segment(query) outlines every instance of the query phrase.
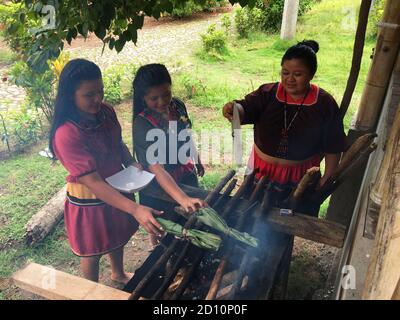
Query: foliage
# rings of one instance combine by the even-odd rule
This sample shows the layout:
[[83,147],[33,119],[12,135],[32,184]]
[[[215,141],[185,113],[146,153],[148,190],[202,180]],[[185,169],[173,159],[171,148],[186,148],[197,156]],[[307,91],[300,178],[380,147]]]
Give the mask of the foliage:
[[223,30],[216,29],[216,23],[210,25],[206,33],[201,35],[202,42],[204,51],[209,55],[217,58],[222,60],[222,56],[228,54],[227,43],[227,37]]
[[[80,34],[86,38],[89,33],[93,33],[112,49],[120,52],[126,43],[131,41],[136,43],[138,35],[137,30],[142,28],[145,15],[158,19],[163,12],[171,13],[177,6],[192,0],[172,0],[158,1],[154,0],[146,1],[116,0],[112,1],[106,0],[91,1],[71,0],[60,1],[54,0],[15,0],[18,6],[17,12],[10,17],[7,30],[8,38],[14,40],[23,35],[30,38],[30,42],[25,44],[21,48],[28,65],[40,73],[48,68],[47,60],[57,58],[63,48],[63,39],[69,43]],[[251,0],[240,0],[241,6],[246,4]],[[206,0],[195,1],[203,5]],[[233,4],[240,1],[239,0],[229,0]],[[41,23],[43,18],[46,23]]]
[[377,25],[381,20],[383,16],[384,8],[385,4],[385,0],[375,0],[369,14],[369,17],[367,29],[367,34],[370,38],[374,39],[377,37],[378,31],[378,27]]
[[225,2],[224,0],[211,0],[201,1],[191,0],[187,1],[177,0],[172,0],[173,5],[174,7],[171,13],[171,16],[180,18],[189,16],[197,12],[203,11],[210,10],[215,7],[219,6]]
[[[282,16],[284,8],[284,0],[270,0],[266,1],[262,0],[257,0],[255,3],[255,7],[250,9],[249,7],[237,10],[235,18],[236,27],[240,37],[247,37],[250,31],[254,31],[261,30],[269,32],[275,32],[279,31],[282,19]],[[316,0],[301,0],[299,3],[299,9],[298,16],[302,16],[305,12],[309,10]]]
[[236,29],[240,38],[247,38],[252,31],[257,31],[261,30],[265,22],[265,18],[263,12],[260,8],[255,7],[251,9],[247,7],[246,8],[242,8],[235,11],[235,23]]
[[[6,116],[4,116],[2,130],[0,131],[8,131],[2,133],[4,140],[3,142],[6,142],[5,139],[10,140],[10,138],[13,138],[14,142],[18,147],[22,147],[37,142],[40,138],[42,134],[40,116],[36,111],[26,107],[24,107],[19,110],[9,110]],[[5,133],[7,136],[6,138]]]
[[229,35],[232,24],[229,14],[224,14],[222,18],[221,19],[221,25],[225,30],[226,34]]

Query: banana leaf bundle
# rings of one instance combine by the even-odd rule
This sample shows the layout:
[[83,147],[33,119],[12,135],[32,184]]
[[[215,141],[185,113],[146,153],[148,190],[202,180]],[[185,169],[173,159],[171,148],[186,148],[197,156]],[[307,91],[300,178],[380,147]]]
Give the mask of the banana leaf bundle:
[[189,240],[192,244],[196,246],[204,249],[208,249],[216,251],[218,250],[221,242],[221,238],[217,235],[199,230],[195,229],[185,229],[180,225],[171,221],[158,217],[156,219],[161,225],[166,232],[175,235],[176,237],[185,239]]
[[216,211],[210,207],[203,207],[195,213],[198,220],[206,225],[224,233],[225,234],[241,242],[253,247],[258,247],[258,239],[252,236],[245,232],[241,232],[233,228],[230,228],[224,219],[218,215]]

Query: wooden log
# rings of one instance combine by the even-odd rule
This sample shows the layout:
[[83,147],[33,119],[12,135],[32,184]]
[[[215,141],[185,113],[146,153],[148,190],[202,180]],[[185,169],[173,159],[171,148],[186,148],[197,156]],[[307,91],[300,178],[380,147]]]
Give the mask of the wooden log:
[[357,82],[361,64],[364,46],[365,40],[365,36],[368,20],[368,18],[372,0],[363,0],[360,7],[359,15],[358,24],[355,37],[355,41],[353,51],[352,64],[349,76],[344,94],[341,103],[340,107],[340,111],[342,118],[344,118],[350,103],[355,87]]
[[13,274],[12,279],[15,285],[27,291],[51,300],[128,300],[129,293],[72,275],[59,271],[49,267],[34,263],[29,263],[27,266]]
[[289,197],[286,202],[289,207],[294,210],[295,209],[302,198],[304,193],[308,190],[308,192],[313,192],[321,176],[319,167],[313,167],[309,169],[308,169],[306,173],[302,178],[299,183],[293,191]]
[[[396,290],[396,286],[400,276],[400,243],[400,135],[396,134],[394,143],[394,147],[388,170],[389,175],[388,180],[383,193],[383,203],[380,211],[373,251],[365,280],[363,293],[362,294],[363,299],[390,299]],[[393,130],[399,130],[399,127],[393,127]]]
[[61,220],[63,218],[65,198],[66,196],[66,186],[65,186],[57,192],[27,223],[25,226],[25,240],[27,245],[34,245],[38,243],[45,238]]

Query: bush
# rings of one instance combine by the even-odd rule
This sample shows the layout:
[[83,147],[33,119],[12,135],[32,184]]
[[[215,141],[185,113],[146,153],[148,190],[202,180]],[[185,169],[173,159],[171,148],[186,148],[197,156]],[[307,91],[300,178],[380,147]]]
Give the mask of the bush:
[[[235,14],[235,19],[236,29],[240,38],[248,37],[248,34],[253,31],[257,31],[278,32],[280,29],[284,7],[284,0],[271,0],[265,1],[261,0],[257,0],[254,8],[250,9],[247,7],[237,10]],[[299,4],[299,11],[298,16],[301,16],[312,7],[316,0],[301,0]]]
[[240,38],[247,38],[250,32],[257,31],[261,30],[264,23],[265,18],[262,10],[256,7],[251,9],[246,7],[241,9],[236,10],[235,15],[235,23],[236,29]]
[[111,104],[119,103],[122,99],[121,86],[122,75],[121,70],[115,68],[113,69],[109,69],[103,74],[104,92],[104,100]]
[[41,127],[41,123],[39,114],[31,108],[24,107],[19,110],[9,110],[5,119],[6,120],[7,134],[8,135],[7,139],[10,140],[10,138],[14,141],[17,146],[22,147],[36,142],[40,139],[42,132]]
[[227,35],[229,35],[232,23],[231,22],[230,15],[225,13],[221,19],[221,24],[223,28],[224,28]]
[[29,103],[36,110],[41,110],[49,122],[51,122],[53,118],[55,95],[55,90],[54,86],[56,81],[56,77],[53,70],[49,69],[43,73],[39,74],[30,69],[26,62],[22,61],[18,61],[9,69],[10,81],[25,89]]
[[222,55],[228,54],[227,43],[227,37],[223,30],[216,30],[216,23],[210,25],[206,33],[201,35],[202,42],[204,51],[209,55],[217,58],[222,60]]
[[384,12],[385,0],[375,0],[373,6],[370,11],[368,24],[367,29],[367,36],[373,39],[377,38],[378,30],[377,23],[378,23],[382,20],[383,12]]
[[172,11],[171,16],[180,18],[190,16],[197,12],[205,11],[209,11],[213,8],[225,4],[225,0],[213,0],[201,1],[191,0],[184,2],[180,0],[172,0],[173,6],[174,7]]

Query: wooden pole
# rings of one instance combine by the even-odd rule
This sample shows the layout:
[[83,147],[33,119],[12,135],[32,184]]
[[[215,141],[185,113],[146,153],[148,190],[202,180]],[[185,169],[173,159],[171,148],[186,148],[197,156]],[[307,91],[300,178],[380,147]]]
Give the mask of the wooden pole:
[[372,0],[363,0],[360,7],[359,18],[357,27],[353,52],[352,64],[344,95],[341,102],[340,109],[341,116],[344,117],[347,111],[357,82],[361,64],[364,46],[365,40],[365,36],[368,20],[368,18]]
[[285,0],[284,7],[284,9],[282,19],[281,32],[281,36],[280,36],[282,40],[290,40],[294,38],[295,37],[297,20],[298,13],[299,7],[299,0]]
[[362,299],[391,299],[396,291],[396,286],[400,276],[400,174],[400,127],[398,121],[391,129],[396,132],[390,135],[393,140],[394,147],[391,155],[388,172],[386,179],[387,182],[384,187],[382,207],[379,214],[379,218],[373,251],[365,280]]

